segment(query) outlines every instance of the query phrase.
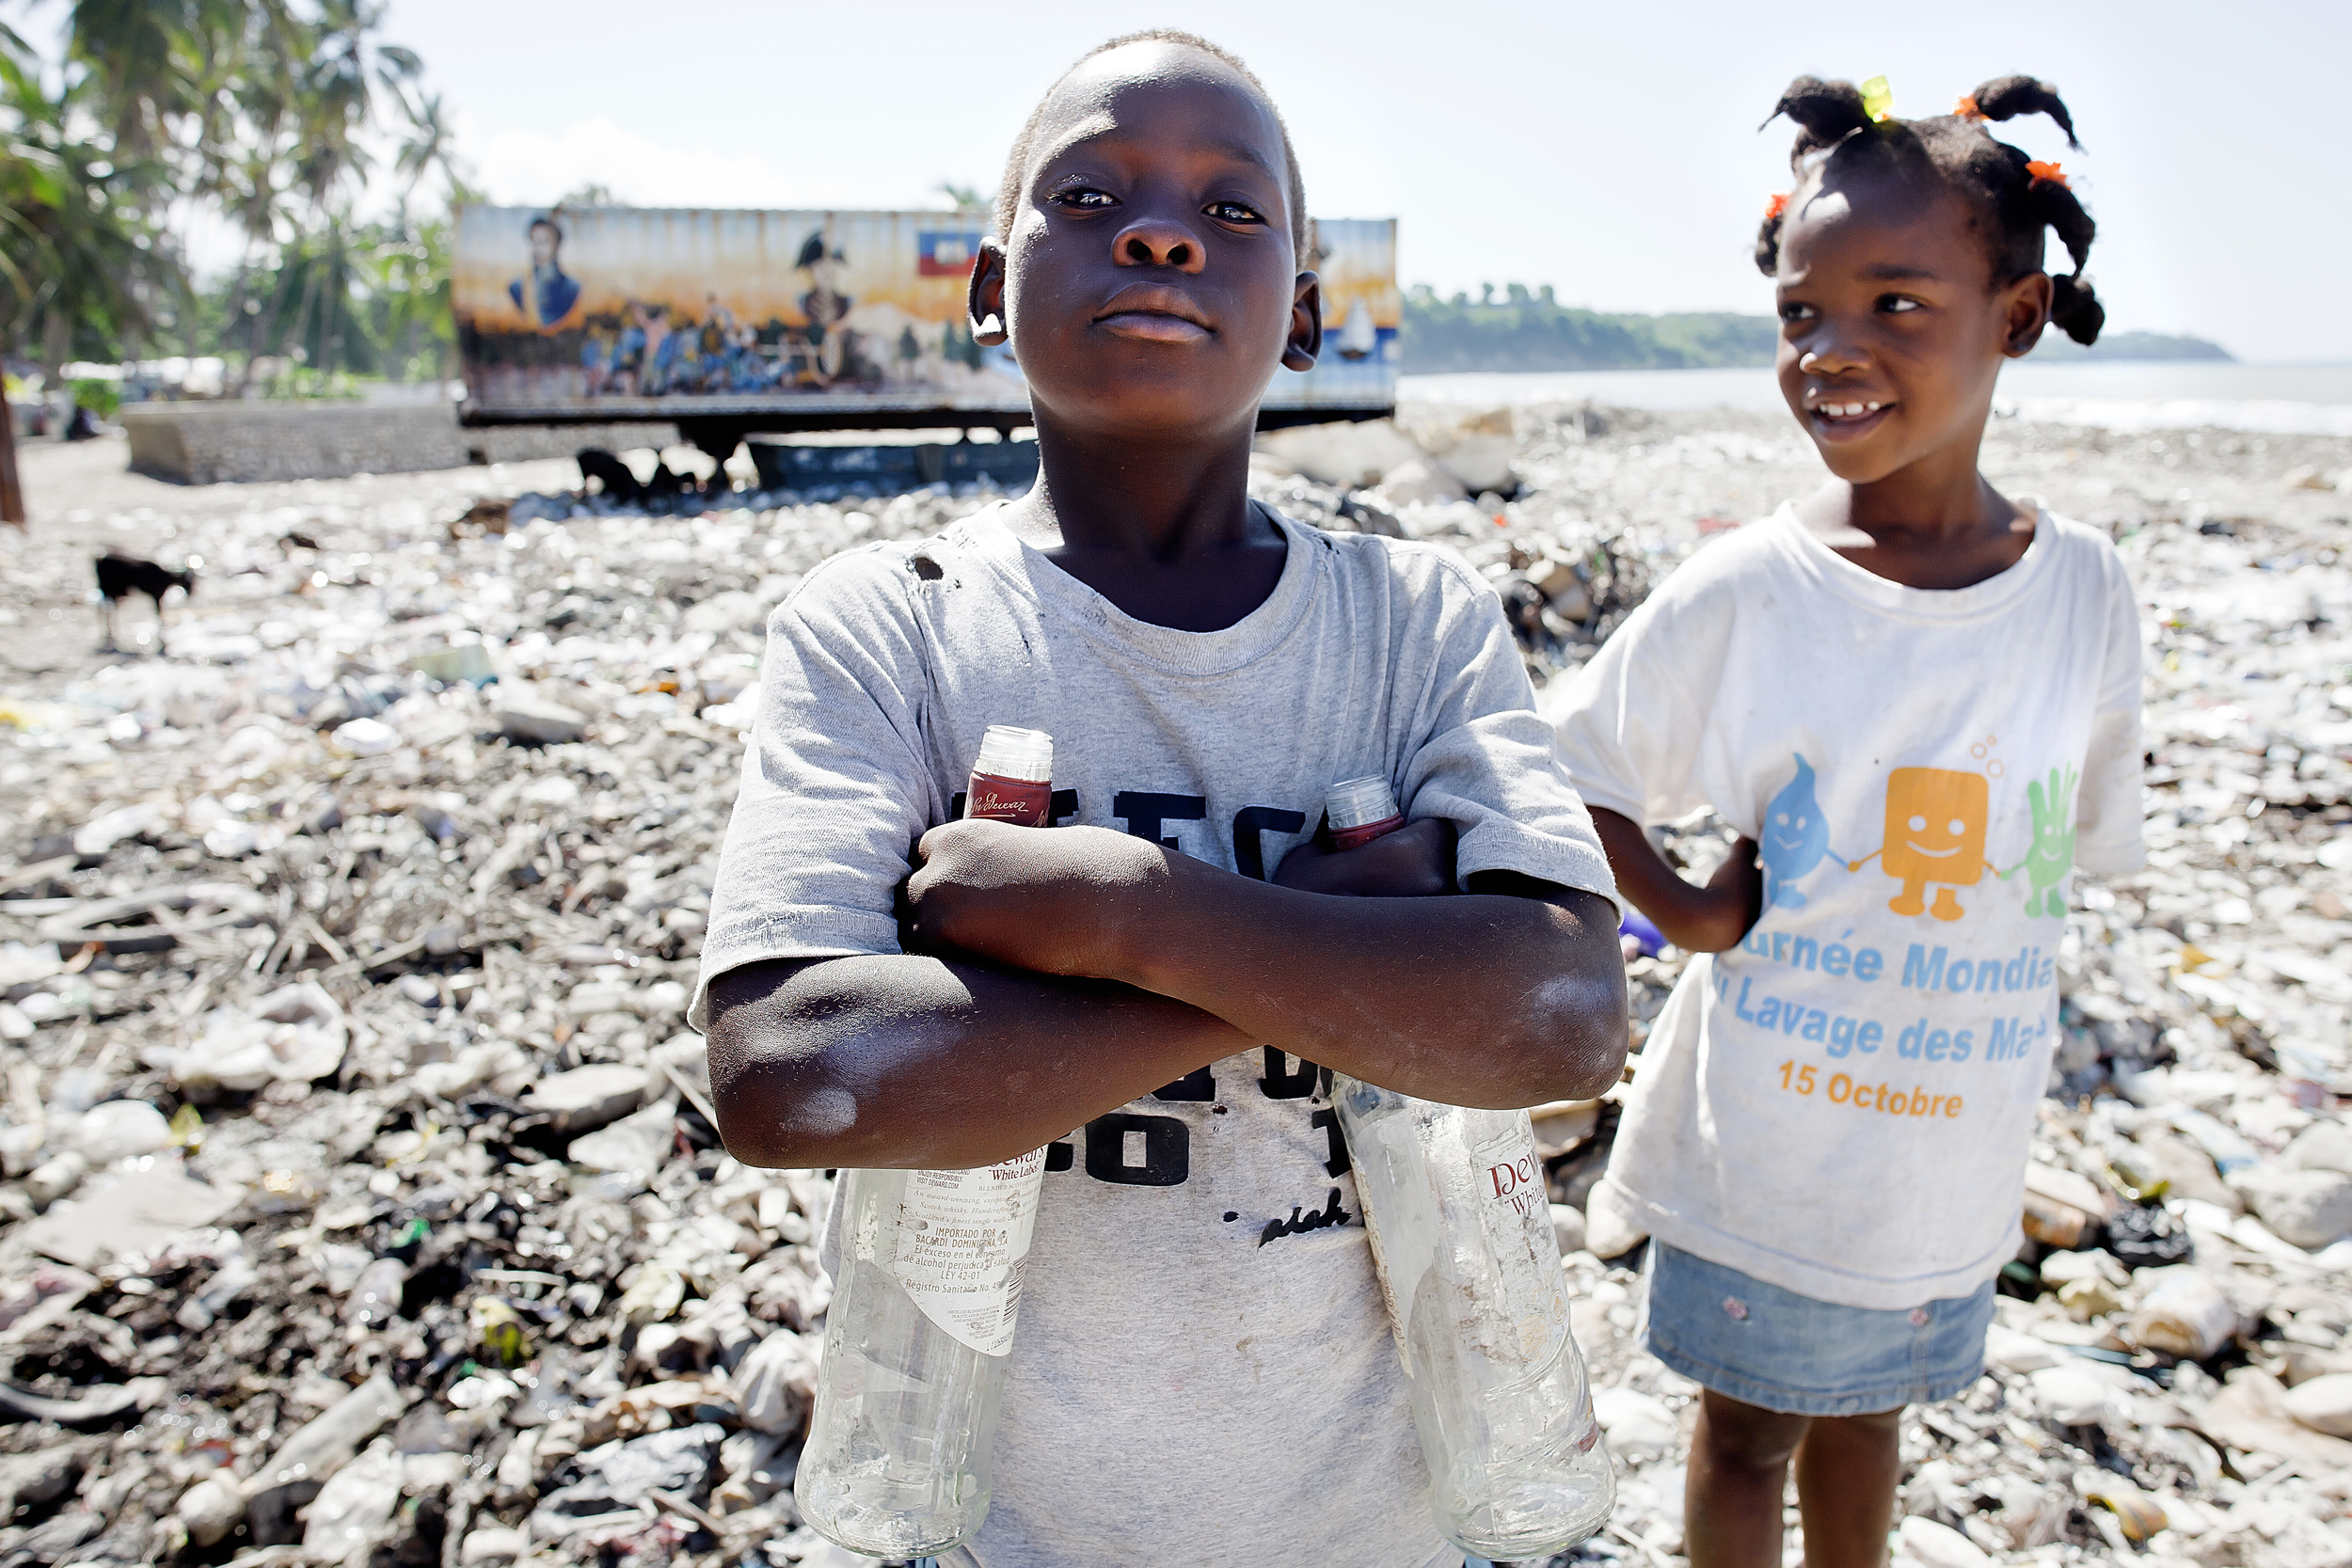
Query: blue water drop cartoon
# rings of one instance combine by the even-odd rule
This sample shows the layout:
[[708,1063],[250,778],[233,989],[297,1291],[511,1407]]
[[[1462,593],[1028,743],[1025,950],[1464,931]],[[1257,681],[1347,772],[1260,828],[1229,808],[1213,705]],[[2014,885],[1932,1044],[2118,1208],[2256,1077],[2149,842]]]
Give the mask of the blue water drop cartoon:
[[1831,858],[1826,820],[1815,796],[1816,772],[1800,752],[1795,754],[1796,773],[1768,804],[1758,839],[1760,862],[1765,879],[1765,907],[1804,908],[1808,897],[1792,884],[1810,872],[1825,858]]

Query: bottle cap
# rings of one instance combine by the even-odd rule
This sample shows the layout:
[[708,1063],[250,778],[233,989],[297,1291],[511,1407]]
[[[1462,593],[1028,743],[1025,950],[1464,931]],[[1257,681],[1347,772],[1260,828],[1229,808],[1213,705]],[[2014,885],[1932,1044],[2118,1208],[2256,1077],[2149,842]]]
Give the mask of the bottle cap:
[[1327,811],[1331,831],[1337,832],[1383,821],[1401,815],[1390,784],[1386,777],[1369,776],[1332,784],[1327,791]]
[[1047,732],[1003,725],[991,725],[986,729],[973,771],[1009,779],[1038,783],[1052,782],[1053,740]]

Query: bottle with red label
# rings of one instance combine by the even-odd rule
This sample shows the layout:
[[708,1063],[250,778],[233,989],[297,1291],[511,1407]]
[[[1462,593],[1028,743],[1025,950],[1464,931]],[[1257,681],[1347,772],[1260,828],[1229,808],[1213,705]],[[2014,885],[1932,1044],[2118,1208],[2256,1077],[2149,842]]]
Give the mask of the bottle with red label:
[[[1586,1538],[1605,1525],[1613,1502],[1613,1471],[1594,1415],[1581,1356],[1569,1331],[1565,1280],[1551,1222],[1546,1176],[1527,1112],[1477,1110],[1421,1101],[1337,1074],[1333,1092],[1432,1486],[1432,1516],[1443,1536],[1473,1557],[1502,1560],[1543,1560]],[[1355,847],[1404,824],[1385,779],[1334,784],[1327,800],[1331,839],[1341,848]]]
[[[1042,1179],[1045,1151],[1041,1149],[977,1171],[844,1170],[837,1190],[839,1258],[811,1425],[795,1481],[795,1500],[804,1520],[828,1540],[868,1558],[913,1559],[941,1555],[979,1529],[991,1501],[993,1445],[1020,1292]],[[1052,740],[1042,732],[991,725],[970,777],[963,815],[1042,827],[1050,820]]]

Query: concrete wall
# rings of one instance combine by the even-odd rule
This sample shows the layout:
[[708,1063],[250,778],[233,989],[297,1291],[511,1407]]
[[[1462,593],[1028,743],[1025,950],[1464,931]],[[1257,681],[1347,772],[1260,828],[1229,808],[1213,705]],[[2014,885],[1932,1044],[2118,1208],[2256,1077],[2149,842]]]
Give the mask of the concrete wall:
[[126,404],[116,416],[128,433],[132,469],[152,477],[189,483],[292,480],[446,468],[479,463],[570,456],[587,446],[615,451],[677,443],[677,427],[670,423],[462,428],[450,408],[252,402]]

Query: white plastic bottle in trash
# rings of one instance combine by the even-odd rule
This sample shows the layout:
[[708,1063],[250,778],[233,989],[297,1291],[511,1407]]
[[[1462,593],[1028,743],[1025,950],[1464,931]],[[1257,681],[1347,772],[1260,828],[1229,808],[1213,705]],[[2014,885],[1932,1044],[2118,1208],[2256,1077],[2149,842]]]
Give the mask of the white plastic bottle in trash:
[[[1432,1514],[1442,1535],[1472,1556],[1501,1560],[1541,1560],[1590,1536],[1606,1523],[1613,1501],[1613,1471],[1593,1411],[1581,1356],[1569,1332],[1567,1297],[1543,1168],[1527,1112],[1468,1109],[1424,1101],[1337,1074],[1334,1093],[1432,1486]],[[1386,779],[1335,784],[1326,800],[1331,839],[1351,848],[1404,823]]]
[[[818,1533],[851,1551],[878,1558],[920,1558],[943,1553],[977,1530],[990,1506],[993,1434],[1046,1154],[1041,1149],[976,1171],[845,1170],[835,1202],[842,1206],[836,1287],[827,1320],[814,1414],[794,1485],[798,1511]],[[1042,732],[991,725],[971,775],[964,815],[1044,827],[1050,809],[1052,740]]]

